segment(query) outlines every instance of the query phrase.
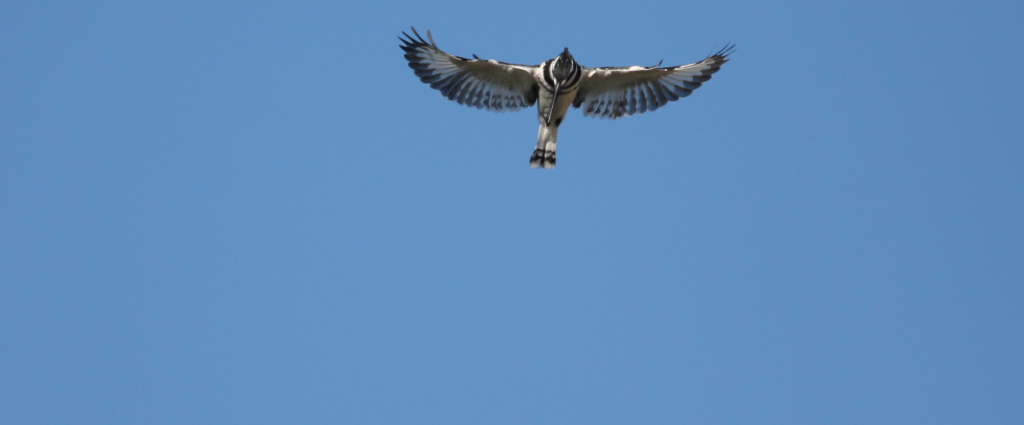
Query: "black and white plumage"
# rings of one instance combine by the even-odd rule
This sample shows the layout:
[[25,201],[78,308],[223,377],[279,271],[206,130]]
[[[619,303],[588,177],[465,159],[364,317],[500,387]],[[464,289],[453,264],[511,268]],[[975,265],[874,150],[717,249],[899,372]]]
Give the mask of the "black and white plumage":
[[613,119],[655,110],[669,102],[688,96],[710,78],[726,62],[735,47],[730,45],[696,63],[672,67],[622,67],[588,68],[579,66],[566,48],[559,56],[535,66],[519,65],[477,58],[470,59],[448,54],[437,47],[428,31],[428,43],[412,28],[414,37],[403,32],[401,47],[410,66],[418,77],[450,100],[466,105],[497,112],[515,111],[538,103],[538,119],[540,123],[537,146],[530,160],[531,167],[553,168],[556,162],[555,153],[558,129],[570,105],[582,109],[584,116]]

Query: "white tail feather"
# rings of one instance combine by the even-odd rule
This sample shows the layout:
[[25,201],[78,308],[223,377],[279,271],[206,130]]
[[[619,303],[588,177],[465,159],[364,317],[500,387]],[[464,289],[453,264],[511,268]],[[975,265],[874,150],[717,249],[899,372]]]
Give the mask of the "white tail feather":
[[530,159],[530,166],[533,168],[542,168],[549,169],[554,168],[556,162],[556,158],[555,154],[558,129],[557,125],[546,126],[542,123],[539,129],[537,146]]

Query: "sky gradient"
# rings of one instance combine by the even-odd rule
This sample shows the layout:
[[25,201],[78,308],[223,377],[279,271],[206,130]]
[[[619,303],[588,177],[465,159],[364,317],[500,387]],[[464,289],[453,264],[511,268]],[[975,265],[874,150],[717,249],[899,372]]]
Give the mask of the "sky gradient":
[[[1011,424],[1024,422],[1024,52],[1024,2],[608,2],[430,3],[112,2],[73,3],[7,1],[0,5],[0,416],[9,424],[343,423],[348,424],[749,424]],[[608,122],[570,111],[559,133],[558,165],[553,171],[528,168],[537,130],[536,109],[499,115],[457,105],[418,81],[402,57],[397,36],[411,26],[431,31],[439,47],[453,54],[535,65],[569,48],[583,67],[694,63],[729,42],[739,45],[730,62],[694,95],[649,113]]]

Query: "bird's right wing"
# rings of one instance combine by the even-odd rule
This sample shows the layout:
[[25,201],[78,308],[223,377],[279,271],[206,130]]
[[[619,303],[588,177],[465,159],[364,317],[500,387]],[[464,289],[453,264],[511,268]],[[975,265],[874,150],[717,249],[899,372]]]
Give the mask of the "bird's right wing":
[[655,110],[671,101],[687,96],[709,79],[726,62],[734,46],[728,46],[699,62],[687,65],[663,68],[638,66],[618,68],[587,68],[584,72],[584,77],[574,101],[573,106],[578,108],[582,106],[584,115],[612,119]]
[[538,87],[532,73],[538,67],[510,64],[491,60],[469,59],[447,54],[435,45],[428,30],[429,43],[420,36],[413,27],[415,38],[403,32],[404,38],[398,37],[405,44],[398,46],[406,52],[405,56],[414,72],[423,82],[440,91],[442,95],[461,104],[497,112],[513,111],[533,105],[537,101]]

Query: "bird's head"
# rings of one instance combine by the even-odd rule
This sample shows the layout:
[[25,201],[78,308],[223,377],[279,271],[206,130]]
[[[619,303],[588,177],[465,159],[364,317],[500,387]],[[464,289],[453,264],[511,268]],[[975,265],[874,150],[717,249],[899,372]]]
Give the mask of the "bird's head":
[[564,81],[570,79],[574,71],[578,66],[573,57],[569,52],[568,48],[565,48],[563,52],[556,58],[552,68],[552,74],[555,79]]

